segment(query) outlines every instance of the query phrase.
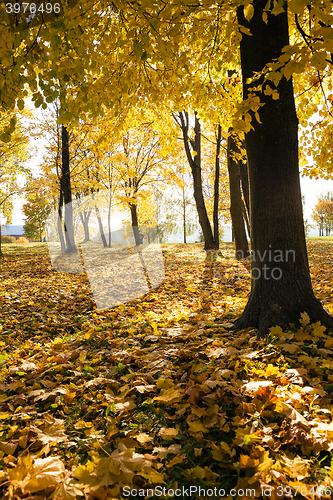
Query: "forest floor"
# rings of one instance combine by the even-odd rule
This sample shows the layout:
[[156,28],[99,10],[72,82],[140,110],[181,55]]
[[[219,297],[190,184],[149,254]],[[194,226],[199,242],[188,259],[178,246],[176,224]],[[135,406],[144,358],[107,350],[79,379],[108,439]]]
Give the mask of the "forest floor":
[[[111,309],[96,311],[87,275],[58,272],[51,267],[46,244],[25,245],[3,245],[4,254],[0,262],[0,437],[0,497],[4,499],[55,500],[133,498],[295,498],[331,498],[333,491],[333,337],[319,323],[310,325],[306,314],[302,315],[300,328],[291,325],[286,332],[275,326],[266,340],[258,341],[254,328],[231,333],[232,322],[243,310],[250,288],[250,264],[234,261],[232,244],[225,244],[216,262],[206,261],[201,245],[164,245],[165,281],[147,295]],[[315,293],[329,312],[333,314],[333,238],[308,239],[311,272]]]

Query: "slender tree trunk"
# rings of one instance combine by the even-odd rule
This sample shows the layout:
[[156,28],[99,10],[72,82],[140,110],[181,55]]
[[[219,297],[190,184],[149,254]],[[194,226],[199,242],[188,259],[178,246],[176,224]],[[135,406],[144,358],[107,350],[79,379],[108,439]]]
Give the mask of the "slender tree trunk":
[[112,200],[112,172],[110,167],[110,163],[109,163],[108,167],[109,173],[108,171],[109,177],[109,197],[108,216],[108,245],[110,249],[111,247],[112,240],[111,227],[111,220]]
[[99,228],[101,238],[103,245],[104,249],[105,248],[108,246],[107,243],[105,236],[104,230],[102,222],[100,215],[99,209],[97,205],[95,205],[95,210]]
[[242,205],[243,217],[245,221],[247,233],[248,233],[249,237],[251,236],[250,223],[249,217],[248,216],[248,212],[245,204],[243,198],[242,200]]
[[[250,199],[249,191],[248,170],[248,166],[246,161],[246,163],[242,162],[240,162],[240,175],[242,190],[243,195],[245,202],[246,209],[250,220]],[[244,146],[245,148],[245,144],[244,142]]]
[[220,170],[220,159],[221,141],[222,131],[220,123],[218,126],[217,139],[216,149],[215,164],[215,168],[214,191],[214,200],[213,217],[214,237],[214,241],[217,249],[219,249],[219,222],[218,218],[219,196]]
[[112,197],[111,188],[110,191],[109,197],[108,216],[108,247],[111,248],[112,239],[111,228],[111,217],[112,201]]
[[[243,202],[243,214],[249,238],[251,237],[250,222],[251,215],[250,214],[250,195],[249,190],[248,167],[248,162],[240,162],[240,175],[243,197],[244,197],[245,207]],[[243,146],[245,149],[246,147],[245,140]]]
[[60,180],[60,186],[59,205],[58,210],[57,227],[61,248],[61,252],[65,252],[66,250],[66,245],[63,233],[62,217],[63,217],[62,211],[63,201],[62,181],[62,177]]
[[240,162],[235,160],[233,157],[233,153],[237,153],[238,149],[231,130],[229,130],[230,136],[229,134],[227,145],[227,159],[229,176],[230,198],[230,212],[232,221],[232,225],[235,239],[235,257],[239,260],[246,259],[249,255],[249,250],[243,215],[243,206],[240,179]]
[[89,220],[91,213],[91,211],[85,212],[87,211],[82,211],[84,212],[80,212],[80,216],[81,220],[84,230],[84,238],[83,243],[85,243],[90,240],[89,227]]
[[66,251],[68,253],[76,253],[77,249],[74,238],[73,209],[72,206],[71,178],[70,180],[69,148],[69,140],[68,131],[66,127],[62,125],[62,187],[63,197],[65,208],[65,212],[64,216],[65,222],[65,229]]
[[184,244],[187,244],[186,235],[186,205],[185,194],[185,190],[184,186],[182,190],[183,202],[183,240]]
[[183,137],[186,155],[191,169],[193,179],[194,191],[194,197],[198,214],[199,221],[202,231],[204,239],[204,250],[212,250],[216,249],[216,245],[207,212],[204,199],[202,187],[201,162],[201,129],[199,120],[195,112],[195,139],[191,142],[193,150],[196,153],[193,158],[189,147],[188,126],[189,128],[188,118],[188,114],[185,110],[184,115],[181,111],[179,115]]
[[132,228],[136,246],[139,246],[142,242],[142,238],[140,234],[138,222],[137,207],[137,205],[133,203],[129,203],[130,208],[132,225]]
[[[308,263],[303,219],[298,160],[298,138],[297,134],[298,122],[295,108],[292,81],[282,77],[277,87],[279,99],[275,100],[269,95],[260,93],[260,101],[266,104],[259,110],[261,123],[256,122],[252,114],[254,129],[245,134],[249,168],[251,216],[252,279],[250,297],[242,315],[235,324],[235,328],[240,329],[251,327],[257,328],[260,336],[266,336],[270,327],[278,325],[285,329],[292,322],[297,322],[304,311],[309,315],[311,321],[321,321],[324,325],[333,328],[333,320],[315,297],[312,288]],[[254,15],[249,22],[244,19],[243,6],[238,8],[238,22],[250,30],[251,36],[242,33],[241,50],[241,59],[244,99],[248,98],[251,91],[251,85],[263,84],[263,91],[266,84],[264,80],[248,83],[254,72],[259,72],[269,63],[280,56],[282,49],[289,44],[288,29],[288,18],[286,12],[275,15],[268,13],[267,24],[263,21],[263,13],[267,4],[267,0],[257,0],[254,4]],[[268,80],[270,86],[274,85]]]

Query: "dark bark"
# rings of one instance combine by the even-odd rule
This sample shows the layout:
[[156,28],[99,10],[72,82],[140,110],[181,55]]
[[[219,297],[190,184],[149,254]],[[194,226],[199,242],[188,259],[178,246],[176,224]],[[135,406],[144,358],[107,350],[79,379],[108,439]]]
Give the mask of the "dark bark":
[[112,198],[111,187],[110,190],[109,198],[108,215],[108,247],[111,248],[112,241],[111,224],[111,214],[112,202]]
[[81,221],[84,229],[84,238],[83,243],[85,243],[90,240],[89,227],[89,220],[91,212],[90,209],[88,212],[84,211],[81,211],[80,214]]
[[246,229],[249,237],[251,236],[250,223],[250,222],[247,209],[243,199],[242,200],[242,207],[243,217],[246,225]]
[[108,166],[109,184],[109,197],[108,216],[108,245],[110,249],[111,247],[112,241],[111,222],[112,201],[112,183],[113,181],[112,177],[112,172],[110,162]]
[[182,191],[183,201],[182,199],[183,208],[182,206],[183,212],[183,243],[186,244],[187,244],[186,235],[186,205],[185,192],[185,188],[183,187]]
[[237,160],[232,156],[238,152],[238,148],[234,137],[231,130],[227,143],[227,158],[229,177],[230,199],[230,211],[232,222],[233,232],[235,240],[235,257],[239,260],[246,259],[249,255],[249,250],[244,221],[242,196],[240,180],[240,161]]
[[179,113],[180,125],[182,130],[185,150],[192,174],[194,189],[194,197],[198,214],[199,221],[202,231],[204,239],[204,250],[210,250],[219,249],[216,245],[207,212],[204,199],[202,185],[201,162],[201,129],[199,120],[195,112],[195,137],[193,141],[191,141],[192,148],[195,155],[192,156],[189,145],[188,128],[189,128],[188,117],[188,113],[185,111]]
[[246,161],[246,163],[242,162],[240,162],[240,175],[242,190],[243,195],[245,202],[246,207],[249,218],[250,220],[250,200],[249,191],[248,170],[248,166]]
[[[244,200],[243,205],[243,214],[245,223],[249,238],[251,237],[250,222],[251,215],[250,214],[250,196],[249,189],[248,168],[248,164],[246,159],[246,162],[240,162],[240,176],[243,196]],[[243,147],[246,148],[245,141],[244,142]]]
[[135,241],[135,245],[138,246],[143,243],[142,242],[142,236],[139,230],[138,220],[137,209],[137,205],[133,203],[129,203],[130,208],[132,225],[132,228]]
[[62,182],[60,178],[60,187],[59,204],[58,211],[57,226],[58,232],[61,248],[61,252],[65,252],[66,250],[66,245],[63,233],[62,217],[63,197],[62,186]]
[[65,230],[66,252],[69,253],[77,253],[77,248],[74,239],[74,228],[73,219],[72,198],[70,172],[69,149],[69,140],[68,131],[66,127],[62,125],[62,164],[61,179],[63,198],[65,209],[64,214]]
[[220,123],[218,126],[217,137],[216,151],[215,162],[215,168],[214,191],[214,203],[213,216],[214,238],[215,244],[217,250],[219,247],[219,222],[218,218],[219,196],[220,169],[220,159],[221,141],[222,131]]
[[[295,108],[292,80],[287,80],[283,77],[278,85],[279,99],[275,100],[263,93],[260,94],[261,102],[265,104],[260,110],[260,124],[253,119],[254,129],[246,134],[246,144],[249,168],[251,217],[252,277],[250,297],[242,315],[235,324],[235,328],[240,329],[251,327],[258,328],[259,337],[267,335],[270,327],[278,325],[285,329],[291,322],[296,323],[305,310],[312,321],[321,321],[324,325],[333,328],[333,320],[315,297],[312,288],[308,263],[302,209],[298,160],[298,140],[297,133],[298,123]],[[245,20],[242,6],[238,10],[238,22],[251,30],[251,36],[242,34],[241,49],[241,60],[244,98],[248,98],[252,85],[246,81],[252,77],[254,72],[260,72],[266,64],[279,56],[283,48],[289,43],[287,12],[276,15],[268,14],[267,24],[261,19],[267,0],[257,0],[254,5],[254,15],[249,22]],[[277,255],[283,255],[282,261],[274,260]]]

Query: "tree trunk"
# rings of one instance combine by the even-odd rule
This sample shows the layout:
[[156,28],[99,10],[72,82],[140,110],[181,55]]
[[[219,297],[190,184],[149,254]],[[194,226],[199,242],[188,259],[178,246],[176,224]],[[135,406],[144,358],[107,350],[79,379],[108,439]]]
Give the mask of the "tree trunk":
[[199,120],[195,111],[195,139],[191,142],[193,150],[196,153],[193,158],[189,147],[188,126],[189,128],[188,118],[188,114],[185,110],[184,115],[181,111],[179,114],[186,155],[191,169],[193,179],[194,191],[194,197],[198,214],[199,221],[202,231],[204,239],[204,250],[212,250],[216,249],[216,243],[215,243],[211,226],[208,216],[205,204],[202,187],[201,162],[201,129]]
[[62,125],[62,187],[63,197],[65,208],[64,214],[65,224],[66,253],[77,253],[77,248],[74,239],[73,211],[72,206],[72,201],[71,184],[70,175],[69,152],[69,140],[68,131],[66,127]]
[[243,217],[245,221],[246,227],[247,232],[249,237],[251,236],[250,223],[249,217],[248,216],[248,212],[245,204],[243,198],[242,200],[242,207]]
[[[250,210],[250,195],[249,190],[248,167],[248,163],[246,159],[246,163],[240,161],[240,176],[243,196],[245,203],[245,205],[243,201],[243,214],[249,238],[251,237],[250,224],[250,217],[251,219]],[[243,147],[246,148],[245,141],[244,142]]]
[[220,169],[220,160],[221,138],[222,132],[220,123],[218,126],[217,139],[216,149],[215,164],[215,168],[214,191],[214,203],[213,216],[214,238],[216,249],[219,249],[219,222],[218,218],[219,196]]
[[89,227],[89,220],[91,212],[90,209],[87,213],[86,211],[80,212],[80,216],[81,220],[84,230],[84,238],[83,243],[85,243],[89,241],[90,240]]
[[135,241],[135,245],[138,246],[142,243],[142,236],[140,235],[138,223],[137,206],[136,204],[131,203],[129,204],[131,213],[132,228]]
[[112,198],[111,187],[110,190],[109,198],[108,215],[108,247],[111,248],[112,241],[111,226],[111,216],[112,202]]
[[63,233],[62,222],[62,213],[61,209],[63,205],[63,200],[62,183],[62,179],[60,179],[60,187],[59,204],[58,211],[57,226],[58,232],[61,248],[61,252],[65,252],[66,250],[66,246]]
[[97,205],[95,205],[95,210],[99,228],[101,238],[103,245],[104,249],[105,248],[108,246],[107,243],[105,236],[104,230],[102,222],[100,215],[99,209]]
[[240,175],[242,190],[243,195],[245,202],[245,204],[249,218],[250,220],[250,204],[249,191],[248,170],[248,166],[246,161],[246,163],[242,162],[240,162]]
[[108,165],[109,186],[109,197],[108,216],[108,245],[110,249],[111,247],[112,241],[111,224],[111,220],[112,200],[112,172],[110,162]]
[[231,130],[230,129],[227,144],[227,159],[229,176],[230,198],[230,211],[232,222],[233,231],[235,239],[235,257],[239,260],[246,259],[249,255],[249,250],[243,215],[243,206],[240,179],[240,162],[235,160],[233,157],[233,153],[237,153],[238,149]]
[[[307,312],[312,322],[320,320],[326,326],[333,328],[333,319],[324,309],[313,293],[309,271],[302,210],[298,160],[298,138],[297,133],[298,123],[295,108],[292,80],[287,80],[283,77],[278,85],[279,99],[275,100],[261,92],[260,99],[265,104],[259,111],[261,123],[256,122],[252,114],[254,129],[245,134],[249,168],[251,217],[252,273],[251,292],[248,302],[242,315],[235,324],[235,328],[240,329],[255,327],[261,337],[267,335],[270,327],[278,325],[285,329],[292,322],[297,322],[302,312]],[[244,19],[243,6],[238,8],[238,23],[250,29],[251,36],[242,33],[241,50],[241,59],[244,99],[248,99],[252,84],[246,81],[252,77],[254,72],[260,72],[266,64],[279,57],[283,48],[289,44],[287,12],[283,12],[276,16],[268,13],[267,24],[261,19],[268,0],[257,0],[254,5],[254,15],[249,22]],[[262,80],[252,83],[253,87],[262,82],[265,89],[265,84]]]
[[182,190],[183,200],[183,243],[186,244],[187,244],[186,235],[186,205],[185,194],[185,190],[184,186]]

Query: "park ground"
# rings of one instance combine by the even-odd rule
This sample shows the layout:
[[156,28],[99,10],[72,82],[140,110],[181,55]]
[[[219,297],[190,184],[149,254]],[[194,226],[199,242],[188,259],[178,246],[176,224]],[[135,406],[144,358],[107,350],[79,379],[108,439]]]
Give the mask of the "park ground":
[[[1,498],[45,500],[143,498],[148,488],[157,499],[157,486],[168,491],[192,486],[191,498],[218,498],[223,497],[236,498],[248,498],[319,498],[330,498],[333,491],[332,451],[333,447],[333,335],[318,323],[310,325],[306,314],[302,315],[300,327],[292,325],[286,332],[275,326],[267,339],[258,341],[254,328],[232,333],[232,322],[244,308],[250,288],[250,264],[234,261],[232,244],[223,244],[222,253],[215,262],[207,261],[201,244],[163,246],[166,276],[164,282],[149,294],[112,309],[97,312],[86,275],[56,272],[51,266],[46,244],[3,245],[4,254],[0,262],[0,333],[0,452]],[[314,292],[328,311],[333,314],[333,237],[307,239]]]

